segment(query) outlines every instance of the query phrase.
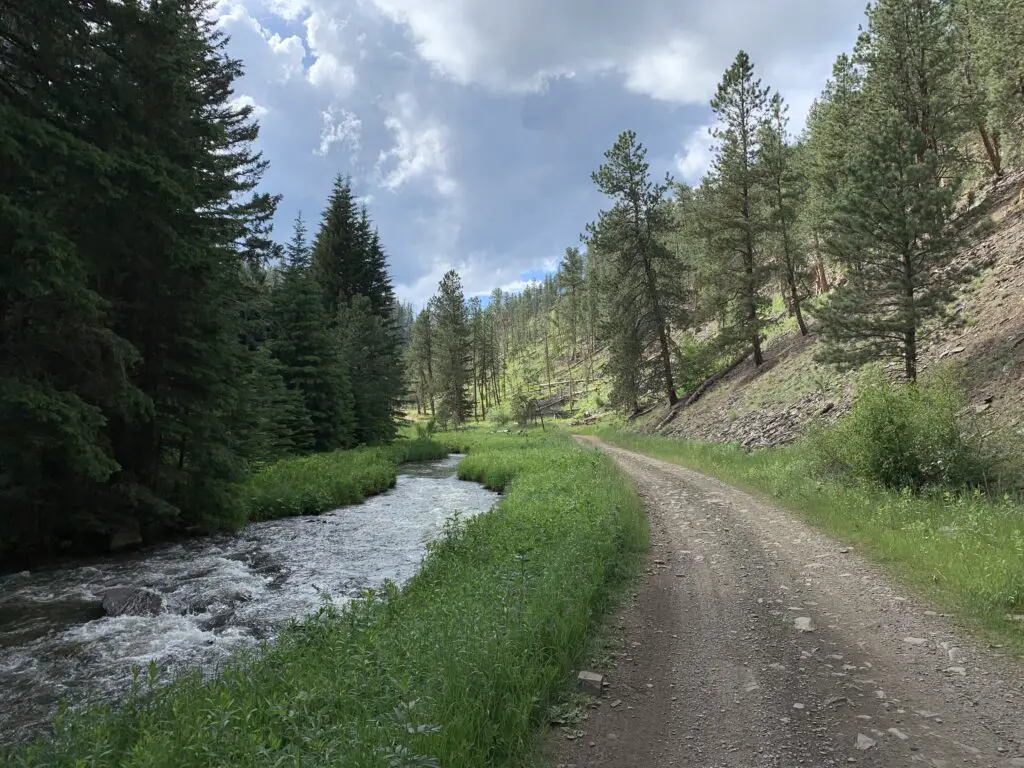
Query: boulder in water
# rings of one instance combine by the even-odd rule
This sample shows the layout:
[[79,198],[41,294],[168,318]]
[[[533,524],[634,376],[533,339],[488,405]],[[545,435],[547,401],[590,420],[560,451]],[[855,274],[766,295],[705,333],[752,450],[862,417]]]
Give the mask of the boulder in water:
[[113,617],[130,615],[137,616],[150,616],[159,614],[163,609],[164,602],[162,596],[157,593],[147,589],[128,587],[116,587],[104,593],[102,604],[105,614]]
[[113,552],[135,547],[141,545],[143,541],[138,523],[134,521],[123,526],[114,533],[110,540],[109,549]]

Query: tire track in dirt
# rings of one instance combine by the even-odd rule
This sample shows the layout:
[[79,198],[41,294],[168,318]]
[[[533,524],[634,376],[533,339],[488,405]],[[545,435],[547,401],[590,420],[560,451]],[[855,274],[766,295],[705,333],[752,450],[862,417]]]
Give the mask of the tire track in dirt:
[[559,765],[580,767],[739,766],[904,766],[1024,768],[1024,667],[965,637],[946,619],[906,598],[878,569],[835,541],[770,505],[707,476],[587,438],[577,439],[611,454],[633,480],[646,503],[652,527],[652,560],[646,581],[619,620],[626,632],[625,652],[615,669],[607,672],[611,685],[585,723],[585,735],[571,742],[560,738],[554,747]]

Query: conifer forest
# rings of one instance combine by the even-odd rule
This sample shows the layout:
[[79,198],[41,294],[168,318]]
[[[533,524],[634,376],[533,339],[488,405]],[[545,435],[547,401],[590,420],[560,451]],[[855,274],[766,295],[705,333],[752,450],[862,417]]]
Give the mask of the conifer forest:
[[608,201],[551,274],[518,293],[467,296],[457,272],[449,271],[423,308],[396,301],[381,235],[345,177],[340,175],[323,206],[282,235],[269,226],[280,198],[258,187],[269,162],[253,148],[259,129],[251,108],[232,102],[232,84],[243,70],[206,14],[211,0],[107,3],[90,0],[40,0],[2,5],[0,108],[0,340],[0,551],[44,554],[105,549],[113,536],[155,538],[238,527],[244,520],[233,488],[246,473],[278,458],[391,441],[402,408],[456,428],[472,420],[528,418],[547,397],[591,405],[600,380],[611,406],[631,414],[655,398],[674,404],[738,359],[763,360],[762,342],[780,310],[823,340],[821,359],[846,368],[874,360],[898,361],[905,379],[916,379],[921,337],[979,266],[956,258],[963,240],[964,183],[1000,178],[1020,163],[1024,127],[1024,15],[1019,0],[880,0],[871,6],[855,49],[840,55],[801,132],[792,132],[785,95],[763,82],[750,56],[740,50],[713,95],[713,164],[694,187],[653,173],[640,137],[626,129],[597,165],[592,181]]

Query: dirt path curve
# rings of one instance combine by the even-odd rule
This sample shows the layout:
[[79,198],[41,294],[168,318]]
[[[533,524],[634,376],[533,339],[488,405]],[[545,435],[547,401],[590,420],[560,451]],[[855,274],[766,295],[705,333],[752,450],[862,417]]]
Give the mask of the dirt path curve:
[[778,766],[1024,766],[1024,667],[963,635],[944,617],[925,610],[873,566],[848,549],[779,510],[725,484],[677,466],[585,438],[577,438],[611,454],[635,482],[648,507],[653,537],[652,564],[634,605],[624,610],[620,620],[626,632],[625,654],[608,674],[611,685],[584,725],[586,735],[571,742],[561,738],[556,750],[561,766],[661,767]]

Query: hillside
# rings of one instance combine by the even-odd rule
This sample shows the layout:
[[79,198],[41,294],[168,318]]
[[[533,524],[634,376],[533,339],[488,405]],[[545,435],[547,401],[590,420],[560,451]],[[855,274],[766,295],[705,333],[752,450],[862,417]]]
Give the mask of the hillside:
[[[1024,204],[1024,172],[1018,172],[1004,179],[997,187],[977,191],[977,205],[966,215],[974,217],[969,226],[975,233],[962,258],[988,265],[961,295],[953,323],[936,331],[923,349],[921,370],[926,373],[936,365],[955,366],[973,407],[991,420],[993,428],[1005,427],[1024,435]],[[670,410],[663,405],[638,416],[633,423],[640,431],[687,439],[740,443],[749,449],[793,441],[817,421],[833,422],[850,407],[856,373],[842,373],[813,361],[817,345],[813,325],[809,337],[800,337],[794,323],[786,321],[765,347],[765,362],[758,370],[749,359],[705,392],[696,402]]]

